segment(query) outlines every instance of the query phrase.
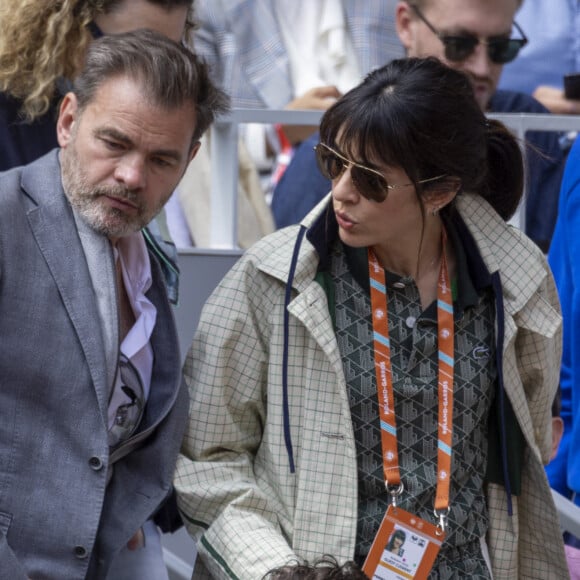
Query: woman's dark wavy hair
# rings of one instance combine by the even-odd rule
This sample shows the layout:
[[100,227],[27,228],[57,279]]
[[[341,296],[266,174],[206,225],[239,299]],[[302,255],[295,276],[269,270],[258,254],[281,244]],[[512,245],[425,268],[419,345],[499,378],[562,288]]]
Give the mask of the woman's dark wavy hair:
[[332,555],[325,555],[313,564],[310,564],[306,561],[300,561],[292,562],[287,565],[270,571],[262,580],[366,580],[367,576],[362,571],[352,560],[341,565]]
[[420,180],[442,175],[461,179],[461,190],[479,194],[491,204],[502,218],[508,220],[514,213],[523,195],[524,171],[522,152],[517,140],[502,123],[496,120],[487,120],[474,97],[472,86],[464,74],[448,67],[435,58],[407,58],[394,60],[369,74],[362,83],[347,93],[324,114],[320,128],[321,142],[338,148],[357,162],[374,167],[380,162],[390,166],[402,168],[416,185],[417,194],[420,198],[422,192],[442,190],[445,179],[422,185],[417,184]]

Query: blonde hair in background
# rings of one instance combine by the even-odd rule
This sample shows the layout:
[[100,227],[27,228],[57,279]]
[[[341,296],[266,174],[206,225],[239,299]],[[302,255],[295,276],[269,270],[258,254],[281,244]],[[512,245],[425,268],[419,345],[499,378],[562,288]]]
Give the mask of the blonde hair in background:
[[23,101],[21,112],[26,120],[31,120],[47,111],[54,96],[58,77],[72,79],[82,66],[87,47],[92,38],[87,25],[97,13],[104,12],[106,7],[119,0],[20,0],[15,4],[8,0],[0,0],[0,90]]
[[[126,0],[0,0],[0,90],[22,101],[21,114],[26,121],[31,121],[47,112],[56,94],[56,83],[59,78],[72,80],[81,71],[88,46],[93,38],[87,25],[98,15],[112,12]],[[189,3],[185,0],[148,0],[165,8]],[[188,38],[190,32],[194,27],[193,16],[193,1],[191,1],[184,37]]]

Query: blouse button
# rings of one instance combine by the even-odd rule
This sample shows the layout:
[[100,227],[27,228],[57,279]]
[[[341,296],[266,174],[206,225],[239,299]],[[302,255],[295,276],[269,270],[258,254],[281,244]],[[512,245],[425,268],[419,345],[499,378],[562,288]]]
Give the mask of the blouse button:
[[394,281],[393,286],[394,288],[401,289],[405,288],[405,284],[403,282],[399,281],[395,282]]
[[416,318],[412,316],[410,316],[406,318],[406,321],[405,321],[408,328],[412,328],[414,327],[416,322]]

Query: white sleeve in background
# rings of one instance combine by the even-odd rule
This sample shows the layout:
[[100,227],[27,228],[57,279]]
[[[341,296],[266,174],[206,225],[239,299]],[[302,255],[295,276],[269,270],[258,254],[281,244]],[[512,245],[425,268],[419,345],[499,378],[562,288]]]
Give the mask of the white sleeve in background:
[[273,164],[275,157],[269,157],[267,154],[267,143],[277,156],[281,148],[279,140],[273,126],[264,124],[254,123],[240,125],[240,136],[244,141],[252,159],[255,163],[256,167],[259,172],[268,172],[272,170]]

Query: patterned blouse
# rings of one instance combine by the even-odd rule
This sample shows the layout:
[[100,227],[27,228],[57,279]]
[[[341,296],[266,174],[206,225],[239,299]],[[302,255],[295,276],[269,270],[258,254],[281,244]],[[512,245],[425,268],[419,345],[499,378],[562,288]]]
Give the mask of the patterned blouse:
[[[455,368],[452,472],[447,535],[429,578],[458,578],[487,579],[491,576],[482,553],[480,539],[485,538],[488,520],[484,491],[484,480],[487,463],[487,421],[494,394],[496,378],[493,299],[491,289],[478,296],[469,277],[465,257],[457,236],[449,232],[455,250],[458,276],[453,280],[455,331]],[[400,467],[404,493],[399,499],[399,506],[435,524],[433,513],[436,481],[438,400],[437,311],[435,302],[422,312],[418,289],[413,279],[386,272],[389,328]],[[346,378],[357,451],[359,491],[359,510],[356,545],[356,560],[362,565],[390,502],[384,482],[372,335],[373,337],[366,248],[354,249],[337,242],[331,259],[330,274],[333,285],[335,325]]]

